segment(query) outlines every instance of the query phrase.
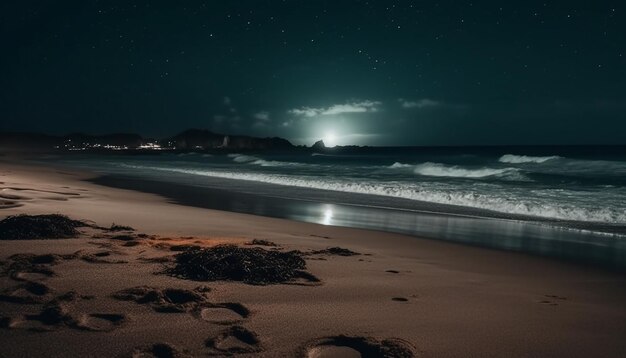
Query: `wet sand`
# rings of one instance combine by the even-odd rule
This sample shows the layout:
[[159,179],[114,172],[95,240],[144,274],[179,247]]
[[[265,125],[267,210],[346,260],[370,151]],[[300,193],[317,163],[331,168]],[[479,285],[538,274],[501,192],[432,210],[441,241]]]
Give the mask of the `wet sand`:
[[[0,357],[134,356],[157,356],[175,352],[181,356],[231,355],[279,357],[341,355],[348,356],[360,349],[390,349],[396,344],[424,357],[626,357],[626,277],[605,270],[521,254],[491,250],[395,234],[306,223],[179,205],[157,195],[104,187],[86,181],[92,174],[1,162],[0,167],[1,219],[9,215],[59,213],[107,227],[114,223],[133,227],[135,231],[113,233],[95,228],[81,228],[79,238],[54,240],[0,240],[0,259],[4,274],[0,278]],[[320,280],[261,286],[229,281],[198,282],[160,274],[182,244],[209,247],[226,243],[266,249],[299,250],[306,254],[306,270]],[[310,252],[338,246],[361,254],[349,256]],[[255,239],[268,240],[279,247],[244,245]]]
[[[211,178],[203,177],[209,186],[202,186],[124,176],[103,175],[89,181],[96,184],[160,195],[178,204],[203,208],[280,218],[304,222],[406,234],[422,238],[451,241],[469,245],[507,250],[545,256],[557,259],[599,266],[618,271],[626,272],[626,226],[567,222],[520,216],[508,216],[501,213],[471,210],[462,207],[421,202],[405,199],[404,207],[396,208],[384,207],[380,197],[372,195],[345,195],[341,193],[317,190],[318,200],[294,199],[292,195],[279,197],[256,193],[250,189],[251,182],[242,187],[242,180],[232,184],[237,189],[231,190],[211,186]],[[285,193],[292,188],[284,187]]]

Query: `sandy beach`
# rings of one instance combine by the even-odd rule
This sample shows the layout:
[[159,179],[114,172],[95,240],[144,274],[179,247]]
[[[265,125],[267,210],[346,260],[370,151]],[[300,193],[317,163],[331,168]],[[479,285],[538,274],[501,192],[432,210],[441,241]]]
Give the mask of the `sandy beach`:
[[[47,240],[4,240],[0,231],[0,357],[111,357],[220,356],[307,357],[354,356],[358,351],[347,346],[382,347],[397,346],[417,357],[625,357],[626,349],[626,277],[610,271],[526,255],[381,232],[327,226],[177,205],[155,195],[104,187],[85,181],[95,175],[0,161],[0,219],[13,215],[64,214],[75,220],[85,220],[102,228],[78,228],[81,233],[77,238]],[[198,282],[162,273],[186,245],[208,248],[222,244],[284,252],[298,249],[304,256],[308,277],[281,284],[257,285],[226,281]],[[135,230],[104,230],[113,224],[131,227]],[[325,250],[334,247],[350,250],[351,256],[342,251]]]

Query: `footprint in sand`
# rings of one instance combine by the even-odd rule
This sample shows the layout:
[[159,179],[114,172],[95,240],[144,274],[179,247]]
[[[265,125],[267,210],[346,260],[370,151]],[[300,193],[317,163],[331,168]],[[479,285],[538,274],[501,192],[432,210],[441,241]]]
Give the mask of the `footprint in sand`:
[[241,326],[234,326],[221,332],[217,336],[207,339],[205,342],[206,347],[210,349],[210,354],[215,355],[227,355],[251,353],[257,353],[262,351],[261,343],[256,333],[252,332]]
[[544,295],[544,297],[548,298],[538,301],[541,304],[553,306],[556,306],[560,304],[556,301],[563,301],[567,300],[567,297],[549,294]]
[[357,350],[346,346],[322,346],[318,347],[314,347],[309,350],[306,355],[307,358],[360,358],[362,357],[361,353]]
[[211,304],[207,307],[201,307],[196,311],[199,318],[205,321],[216,324],[232,324],[239,323],[250,315],[250,311],[243,305],[239,303],[221,303],[217,304]]
[[129,262],[122,260],[106,259],[117,252],[111,251],[102,251],[84,254],[79,251],[72,254],[66,255],[46,254],[42,255],[26,254],[17,254],[10,257],[12,261],[7,270],[13,278],[20,279],[20,273],[36,273],[48,276],[51,276],[55,273],[48,267],[56,265],[65,260],[70,260],[79,258],[86,262],[93,263],[121,264]]
[[140,257],[136,259],[147,263],[166,263],[173,262],[174,258],[173,256],[158,256],[154,257]]
[[9,257],[10,262],[5,263],[6,268],[2,271],[13,279],[19,281],[23,281],[41,279],[56,275],[50,267],[58,264],[65,260],[70,260],[76,258],[76,254],[65,255],[47,254],[40,255],[30,254],[16,254]]
[[113,330],[124,324],[127,320],[126,315],[115,313],[75,313],[70,310],[70,304],[79,300],[90,299],[94,297],[78,295],[75,291],[71,291],[63,295],[57,297],[51,301],[45,304],[40,312],[36,314],[27,314],[16,318],[4,317],[0,320],[0,324],[3,328],[22,329],[41,332],[58,330],[64,327],[80,330],[104,332]]
[[190,312],[195,310],[200,306],[209,303],[204,294],[209,289],[205,287],[199,287],[193,290],[170,288],[161,289],[148,286],[140,286],[122,290],[115,293],[113,297],[119,300],[133,301],[139,304],[146,304],[151,306],[155,311],[163,313],[175,313]]
[[105,258],[110,256],[115,253],[111,251],[101,251],[98,252],[87,254],[82,255],[81,258],[83,261],[91,263],[117,264],[121,264],[128,263],[128,261],[123,260],[109,259]]
[[557,306],[559,304],[557,303],[552,301],[546,300],[542,300],[538,302],[541,304],[553,306]]
[[26,267],[34,265],[55,265],[61,262],[65,259],[69,259],[74,258],[67,255],[47,254],[38,255],[36,254],[15,254],[9,257],[9,258],[14,266],[22,266]]
[[166,343],[158,343],[150,346],[138,348],[133,351],[130,356],[132,358],[183,358],[192,357],[187,352],[180,349],[170,344]]
[[0,301],[13,303],[28,304],[36,304],[45,302],[48,297],[48,294],[52,292],[52,289],[46,285],[42,283],[30,281],[24,281],[21,284],[4,290],[0,293]]
[[394,338],[390,339],[379,340],[369,337],[356,337],[340,335],[329,337],[321,338],[311,342],[303,348],[302,356],[309,358],[328,358],[359,357],[406,358],[415,357],[415,348],[409,343],[403,340]]
[[7,275],[14,280],[20,282],[18,285],[0,291],[0,301],[25,304],[34,304],[43,303],[50,299],[48,296],[53,290],[42,281],[56,274],[50,267],[63,261],[75,258],[76,254],[68,255],[44,254],[43,255],[29,254],[16,254],[9,257],[10,261],[3,264],[2,274]]
[[299,271],[295,273],[295,274],[292,280],[284,283],[284,284],[288,285],[311,286],[318,286],[322,285],[322,281],[314,275],[306,271]]
[[16,272],[11,275],[11,278],[17,281],[41,281],[46,279],[54,275],[52,271],[45,271],[43,272]]
[[170,288],[162,289],[146,286],[141,286],[123,290],[114,294],[113,297],[120,300],[133,301],[139,304],[149,305],[155,311],[161,313],[190,313],[196,317],[207,322],[217,324],[231,324],[238,323],[251,315],[250,310],[243,305],[235,302],[217,303],[209,302],[205,294],[210,291],[210,288],[203,286],[191,290]]
[[91,313],[82,315],[76,320],[74,328],[86,330],[91,331],[110,331],[116,328],[122,324],[126,322],[127,318],[124,314],[101,313]]
[[[101,239],[108,239],[113,241],[124,247],[133,247],[141,245],[146,240],[153,238],[145,234],[119,234],[121,235],[108,236],[98,237]],[[102,244],[101,243],[102,247],[108,246],[109,247],[113,247],[113,244]],[[130,230],[126,230],[127,232]]]

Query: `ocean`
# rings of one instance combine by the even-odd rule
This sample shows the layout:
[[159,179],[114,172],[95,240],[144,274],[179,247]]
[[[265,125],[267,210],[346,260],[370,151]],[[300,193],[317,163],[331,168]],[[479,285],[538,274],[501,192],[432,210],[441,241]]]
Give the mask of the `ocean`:
[[[109,178],[108,184],[123,187],[135,183],[135,190],[146,186],[136,181],[158,183],[160,188],[150,191],[161,193],[167,185],[203,194],[191,200],[199,206],[334,225],[384,230],[506,249],[551,255],[578,260],[593,256],[592,261],[608,261],[626,266],[624,243],[626,239],[626,147],[441,147],[429,148],[413,147],[409,148],[369,148],[351,152],[329,150],[322,154],[299,151],[284,153],[162,153],[158,155],[76,155],[58,157],[53,160],[66,165],[94,170]],[[562,254],[567,250],[559,246],[554,249],[555,242],[576,243],[575,254]],[[600,255],[583,252],[590,247],[579,247],[581,242],[591,244]],[[176,191],[169,190],[169,196],[177,196]]]

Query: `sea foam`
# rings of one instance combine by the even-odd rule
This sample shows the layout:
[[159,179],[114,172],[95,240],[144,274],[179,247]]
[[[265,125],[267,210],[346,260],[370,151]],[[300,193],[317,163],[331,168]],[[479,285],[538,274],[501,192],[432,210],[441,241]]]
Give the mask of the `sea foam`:
[[258,157],[246,155],[238,154],[228,154],[228,157],[233,158],[233,161],[237,163],[250,164],[257,165],[265,167],[270,167],[291,166],[300,166],[307,165],[303,163],[287,162],[270,160],[266,160]]
[[410,168],[414,166],[414,165],[402,163],[400,162],[395,162],[395,163],[389,166],[388,168],[395,169],[406,168]]
[[529,163],[543,163],[551,160],[558,159],[562,158],[558,156],[531,156],[521,155],[505,154],[499,158],[499,162],[506,163],[516,164]]
[[518,173],[520,171],[515,168],[485,168],[469,169],[456,166],[450,166],[439,163],[426,162],[415,166],[414,173],[427,176],[444,177],[473,178],[483,178],[491,176],[510,174]]
[[[375,182],[361,182],[344,180],[326,179],[278,174],[250,173],[196,169],[159,167],[131,165],[122,165],[128,168],[147,170],[165,171],[202,176],[259,182],[279,185],[353,193],[377,195],[443,204],[462,206],[513,214],[517,214],[554,219],[619,224],[626,224],[626,212],[623,208],[606,206],[602,207],[583,205],[579,203],[561,203],[550,200],[550,193],[543,193],[537,197],[531,198],[525,198],[519,193],[500,192],[494,193],[482,193],[471,189],[461,190],[451,190],[444,188],[429,187],[425,184],[418,184]],[[567,194],[560,192],[559,196]]]

